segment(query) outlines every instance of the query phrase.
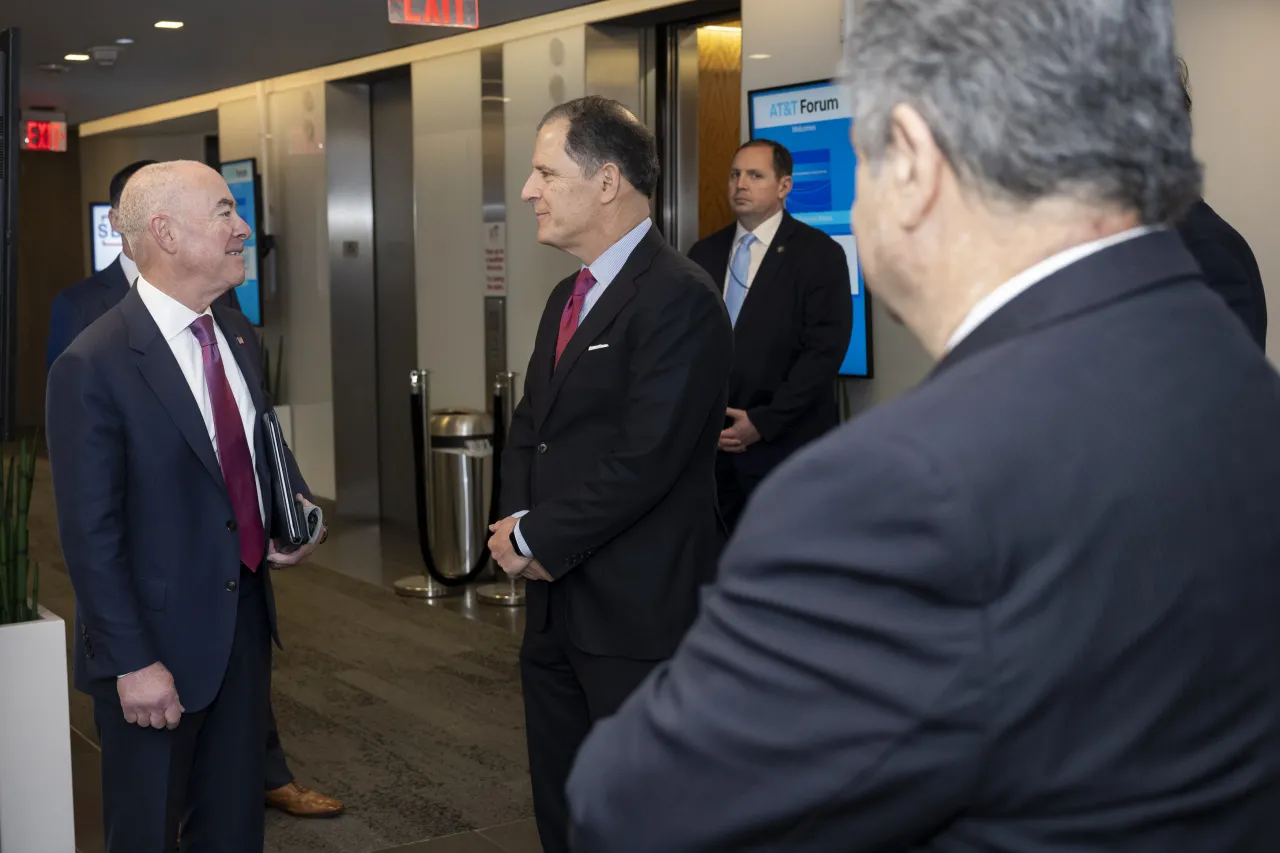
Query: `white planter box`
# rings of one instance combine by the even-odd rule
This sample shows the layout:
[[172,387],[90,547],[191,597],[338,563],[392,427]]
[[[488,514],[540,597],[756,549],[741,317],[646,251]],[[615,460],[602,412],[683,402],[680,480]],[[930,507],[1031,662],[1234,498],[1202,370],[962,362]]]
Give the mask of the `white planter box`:
[[277,405],[274,407],[284,440],[288,446],[293,447],[293,437],[292,408],[288,405]]
[[74,821],[65,625],[62,619],[41,607],[41,621],[0,626],[0,850],[5,853],[75,853]]

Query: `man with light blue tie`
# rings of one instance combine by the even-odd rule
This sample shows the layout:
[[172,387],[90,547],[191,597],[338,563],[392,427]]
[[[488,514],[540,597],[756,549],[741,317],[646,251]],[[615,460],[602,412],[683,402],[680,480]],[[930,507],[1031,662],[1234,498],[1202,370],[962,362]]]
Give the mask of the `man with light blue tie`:
[[723,286],[724,299],[735,329],[735,353],[728,395],[727,424],[721,435],[717,475],[720,508],[727,525],[733,530],[753,490],[774,468],[802,446],[826,433],[839,423],[834,384],[852,331],[852,295],[848,260],[842,248],[828,235],[793,218],[784,207],[793,186],[793,160],[787,148],[772,140],[753,140],[739,148],[730,170],[729,197],[738,221],[697,243],[689,255]]

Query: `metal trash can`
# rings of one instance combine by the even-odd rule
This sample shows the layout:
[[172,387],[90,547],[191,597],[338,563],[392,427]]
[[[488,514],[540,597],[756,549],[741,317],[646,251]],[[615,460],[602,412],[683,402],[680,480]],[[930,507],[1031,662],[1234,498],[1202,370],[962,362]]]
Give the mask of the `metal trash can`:
[[435,410],[430,416],[429,495],[428,529],[437,571],[448,578],[465,576],[487,552],[489,510],[492,492],[493,464],[493,418],[487,413],[471,410]]

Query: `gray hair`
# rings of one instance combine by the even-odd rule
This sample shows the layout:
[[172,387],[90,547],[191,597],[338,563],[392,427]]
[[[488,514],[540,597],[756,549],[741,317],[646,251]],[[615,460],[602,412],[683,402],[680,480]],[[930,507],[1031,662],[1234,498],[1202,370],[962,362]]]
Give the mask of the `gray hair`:
[[586,96],[555,107],[546,114],[538,126],[539,133],[551,121],[564,120],[569,124],[565,145],[566,154],[581,168],[584,177],[591,179],[607,162],[615,163],[624,178],[647,198],[652,198],[656,190],[659,174],[656,138],[627,108],[617,101],[597,96]]
[[844,66],[851,83],[856,143],[872,169],[882,160],[890,143],[892,110],[903,103],[919,111],[960,180],[984,196],[1025,205],[1052,196],[1073,197],[1092,204],[1115,205],[1138,212],[1146,225],[1177,220],[1201,194],[1202,170],[1192,151],[1190,121],[1178,77],[1171,0],[858,0]]

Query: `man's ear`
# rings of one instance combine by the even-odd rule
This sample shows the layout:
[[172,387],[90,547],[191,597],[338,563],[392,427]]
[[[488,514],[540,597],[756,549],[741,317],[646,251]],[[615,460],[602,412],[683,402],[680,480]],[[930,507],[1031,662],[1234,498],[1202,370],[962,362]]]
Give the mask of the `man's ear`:
[[947,162],[930,128],[918,111],[908,105],[899,105],[892,110],[890,132],[891,140],[886,163],[899,202],[896,206],[901,226],[909,231],[916,228],[925,218],[939,198]]
[[149,234],[161,250],[169,254],[176,253],[177,247],[176,223],[168,216],[164,214],[157,214],[149,220],[147,229]]
[[601,167],[597,176],[603,203],[610,203],[616,199],[621,190],[622,176],[619,168],[616,163],[608,162]]

